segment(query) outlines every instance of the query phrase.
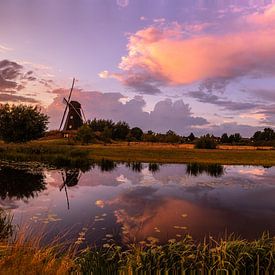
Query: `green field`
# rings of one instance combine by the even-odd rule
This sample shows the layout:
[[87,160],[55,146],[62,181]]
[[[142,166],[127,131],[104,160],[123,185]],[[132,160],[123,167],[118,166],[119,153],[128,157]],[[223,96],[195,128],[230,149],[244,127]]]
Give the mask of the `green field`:
[[134,143],[129,144],[126,142],[122,143],[84,145],[70,144],[65,140],[48,140],[46,141],[38,141],[20,145],[14,144],[8,144],[0,143],[0,160],[15,161],[31,161],[50,162],[50,164],[61,163],[66,164],[66,159],[73,163],[74,159],[83,160],[84,158],[97,161],[103,159],[109,159],[115,161],[131,162],[166,163],[207,163],[212,164],[214,163],[228,165],[256,165],[271,166],[275,165],[275,150],[267,147],[235,146],[221,146],[217,149],[212,150],[202,149],[194,149],[192,144],[174,145],[168,144]]
[[214,163],[232,165],[256,165],[271,166],[275,165],[275,150],[267,150],[263,149],[259,150],[236,146],[236,148],[230,149],[217,149],[213,150],[201,149],[194,149],[189,146],[166,145],[134,144],[129,145],[125,144],[114,144],[110,145],[92,145],[85,147],[80,147],[84,150],[89,150],[89,156],[93,159],[98,160],[103,158],[110,159],[117,161],[131,161],[146,162],[169,163]]

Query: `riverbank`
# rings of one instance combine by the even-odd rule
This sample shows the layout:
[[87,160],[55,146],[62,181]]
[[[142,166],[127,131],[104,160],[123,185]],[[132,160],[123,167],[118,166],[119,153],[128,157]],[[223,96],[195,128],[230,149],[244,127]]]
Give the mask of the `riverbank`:
[[221,146],[214,150],[200,149],[194,149],[193,144],[183,144],[177,145],[153,143],[129,143],[125,142],[108,144],[79,145],[75,144],[68,145],[66,140],[52,140],[50,141],[36,141],[21,145],[0,143],[0,160],[15,161],[37,161],[49,163],[50,165],[61,166],[80,165],[88,160],[98,161],[104,158],[115,161],[128,162],[166,163],[202,163],[228,165],[250,165],[275,166],[275,150],[271,147],[234,146]]

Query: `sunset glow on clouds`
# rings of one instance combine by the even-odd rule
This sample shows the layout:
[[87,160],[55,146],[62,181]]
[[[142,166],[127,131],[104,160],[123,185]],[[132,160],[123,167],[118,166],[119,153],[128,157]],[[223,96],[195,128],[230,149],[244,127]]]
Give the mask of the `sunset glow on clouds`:
[[41,105],[50,116],[50,129],[57,128],[64,106],[61,99],[67,95],[73,76],[78,79],[73,98],[80,101],[88,118],[109,118],[115,120],[125,120],[131,125],[162,132],[173,130],[185,135],[192,131],[198,134],[209,132],[219,135],[222,131],[239,132],[246,136],[258,129],[275,126],[275,38],[275,3],[260,0],[226,1],[164,1],[151,0],[150,5],[144,0],[113,0],[107,3],[94,1],[88,2],[80,0],[77,4],[71,0],[58,2],[51,0],[43,4],[34,3],[31,5],[25,0],[15,4],[16,0],[0,4],[0,102],[35,104]]
[[[184,25],[180,25],[176,23],[166,26],[166,24],[154,25],[150,26],[138,31],[129,37],[129,42],[127,46],[128,51],[128,55],[122,57],[119,67],[124,73],[110,75],[122,81],[125,85],[138,84],[131,79],[134,79],[143,82],[147,79],[161,85],[182,85],[213,78],[216,79],[232,79],[244,76],[257,77],[275,75],[275,6],[271,5],[261,14],[255,14],[243,18],[235,24],[239,24],[237,31],[219,34],[207,33],[194,33],[191,37],[186,34],[184,30]],[[100,76],[106,78],[108,75],[108,71],[103,71]]]

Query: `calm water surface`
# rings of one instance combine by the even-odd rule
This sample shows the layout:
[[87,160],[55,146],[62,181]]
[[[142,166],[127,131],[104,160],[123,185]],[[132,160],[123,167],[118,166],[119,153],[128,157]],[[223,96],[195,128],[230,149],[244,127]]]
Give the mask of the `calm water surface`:
[[0,165],[0,207],[11,210],[14,216],[14,223],[21,225],[31,224],[33,231],[46,232],[45,242],[58,235],[72,242],[79,240],[85,243],[102,243],[111,238],[123,243],[133,240],[142,240],[150,236],[154,236],[162,242],[172,238],[179,238],[188,232],[197,240],[209,235],[218,236],[234,232],[243,237],[251,239],[256,237],[266,230],[275,235],[275,168],[244,166],[194,165],[171,164],[163,165],[141,163],[123,164],[118,164],[111,162],[105,162],[100,165],[93,166],[90,170],[85,172],[75,169],[71,170],[31,169],[29,167],[17,168]]

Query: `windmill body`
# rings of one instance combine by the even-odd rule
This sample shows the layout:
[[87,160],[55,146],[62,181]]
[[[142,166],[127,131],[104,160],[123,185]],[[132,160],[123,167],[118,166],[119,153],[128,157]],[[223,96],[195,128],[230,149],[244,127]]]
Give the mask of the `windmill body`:
[[83,125],[83,120],[81,112],[81,105],[79,102],[75,101],[70,101],[69,105],[68,109],[69,108],[66,120],[64,126],[63,131],[77,130],[79,128]]
[[[86,122],[85,116],[80,103],[77,101],[71,101],[71,98],[75,81],[75,79],[73,79],[72,87],[71,88],[68,99],[64,98],[63,100],[66,106],[61,121],[60,125],[59,130],[61,130],[63,125],[63,128],[64,133],[65,132],[78,130],[83,124],[83,120]],[[64,127],[63,124],[64,120],[65,120]],[[68,134],[65,135],[68,136]]]

